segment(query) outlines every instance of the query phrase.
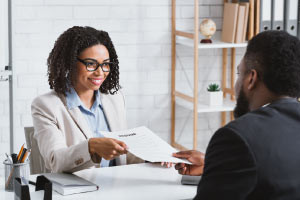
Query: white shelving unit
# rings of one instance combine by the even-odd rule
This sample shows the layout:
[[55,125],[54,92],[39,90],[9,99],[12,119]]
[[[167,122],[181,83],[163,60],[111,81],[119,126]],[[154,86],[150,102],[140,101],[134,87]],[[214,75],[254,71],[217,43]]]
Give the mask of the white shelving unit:
[[[208,105],[204,102],[199,102],[197,107],[198,107],[197,111],[200,115],[200,113],[215,112],[222,112],[233,111],[233,110],[235,106],[235,101],[233,101],[229,99],[225,99],[223,102],[223,104],[219,106],[212,106]],[[186,101],[180,98],[176,98],[176,104],[187,109],[192,110],[193,110],[193,103],[189,102]]]
[[[221,41],[217,39],[213,39],[213,43],[211,44],[205,44],[199,43],[198,48],[199,49],[210,49],[231,48],[235,48],[246,47],[247,45],[247,43],[226,43]],[[194,47],[193,41],[189,39],[186,39],[180,38],[176,40],[176,45],[181,45],[189,47]]]
[[[226,112],[234,110],[235,104],[234,90],[235,72],[235,60],[236,48],[246,47],[248,43],[227,43],[214,39],[212,44],[203,44],[199,43],[199,23],[198,0],[194,0],[194,32],[192,33],[176,30],[176,0],[172,0],[172,62],[171,87],[172,85],[171,94],[171,145],[176,148],[184,151],[186,148],[175,141],[175,105],[178,105],[193,111],[193,149],[197,149],[197,126],[198,116],[200,113],[215,112],[221,112],[222,126],[226,124]],[[198,95],[198,59],[199,51],[202,51],[206,49],[222,49],[223,56],[222,65],[222,87],[225,101],[222,106],[209,106],[202,102],[199,102]],[[176,45],[183,45],[194,49],[194,84],[193,97],[176,90],[175,84],[176,74]],[[227,87],[228,49],[232,50],[231,51],[230,76],[230,85]],[[233,120],[232,111],[229,120]]]

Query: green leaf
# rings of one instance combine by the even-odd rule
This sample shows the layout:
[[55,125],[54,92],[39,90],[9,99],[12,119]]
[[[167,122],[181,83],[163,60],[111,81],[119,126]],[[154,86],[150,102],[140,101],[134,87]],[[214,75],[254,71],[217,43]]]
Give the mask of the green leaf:
[[207,89],[207,91],[212,92],[220,91],[220,88],[218,84],[214,83],[211,84],[210,83]]

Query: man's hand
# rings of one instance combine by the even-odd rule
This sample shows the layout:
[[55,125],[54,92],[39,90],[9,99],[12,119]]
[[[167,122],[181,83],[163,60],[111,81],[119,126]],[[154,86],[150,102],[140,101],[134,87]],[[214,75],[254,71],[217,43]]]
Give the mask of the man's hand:
[[178,170],[179,173],[183,175],[190,175],[199,176],[203,174],[204,162],[204,156],[206,155],[198,151],[192,150],[188,150],[190,151],[183,151],[175,153],[173,153],[173,156],[179,158],[184,158],[191,162],[192,164],[192,165],[181,163],[179,163],[175,165],[175,169]]
[[106,159],[107,160],[111,160],[123,154],[126,154],[127,152],[128,147],[127,146],[124,142],[114,139],[110,138],[90,138],[88,143],[89,149],[91,156],[95,155],[95,154],[102,158]]

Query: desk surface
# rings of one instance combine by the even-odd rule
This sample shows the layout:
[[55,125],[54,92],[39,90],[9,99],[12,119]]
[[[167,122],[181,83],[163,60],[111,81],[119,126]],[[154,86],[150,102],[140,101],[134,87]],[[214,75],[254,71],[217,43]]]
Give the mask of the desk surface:
[[[100,187],[98,191],[76,194],[67,196],[63,196],[53,191],[53,199],[71,200],[76,199],[84,200],[85,199],[91,200],[95,199],[99,200],[100,199],[104,200],[109,199],[123,199],[121,200],[130,199],[154,199],[156,200],[161,199],[168,200],[166,199],[174,200],[179,199],[183,200],[187,199],[191,199],[195,196],[197,187],[195,186],[180,185],[181,177],[174,168],[165,168],[155,164],[136,164],[134,165],[130,165],[113,167],[103,168],[96,168],[84,170],[75,173],[75,174],[99,185]],[[0,199],[10,200],[14,198],[14,192],[4,192],[4,178],[0,177]]]

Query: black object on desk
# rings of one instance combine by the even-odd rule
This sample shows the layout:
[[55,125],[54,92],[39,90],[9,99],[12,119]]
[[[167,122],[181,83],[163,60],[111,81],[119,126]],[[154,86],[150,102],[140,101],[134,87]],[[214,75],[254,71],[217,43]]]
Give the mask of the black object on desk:
[[[37,178],[35,191],[44,190],[44,200],[52,200],[52,182],[48,180],[45,176],[41,175],[37,177]],[[21,178],[15,178],[14,183],[14,185],[15,199],[20,200],[30,200],[30,196],[29,187],[28,185],[22,185]]]
[[187,175],[183,175],[181,180],[181,184],[184,185],[198,185],[200,180],[202,176],[195,176]]
[[17,163],[18,159],[17,158],[17,154],[14,153],[12,154],[11,155],[13,163]]
[[28,185],[22,185],[21,180],[21,178],[15,178],[14,183],[15,200],[17,199],[18,200],[30,200],[29,188]]

